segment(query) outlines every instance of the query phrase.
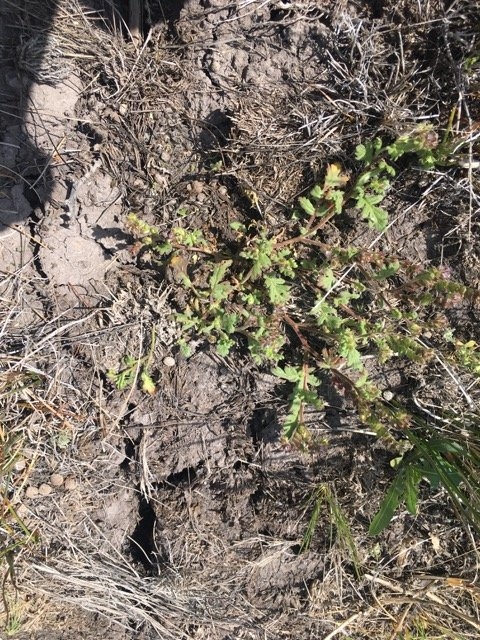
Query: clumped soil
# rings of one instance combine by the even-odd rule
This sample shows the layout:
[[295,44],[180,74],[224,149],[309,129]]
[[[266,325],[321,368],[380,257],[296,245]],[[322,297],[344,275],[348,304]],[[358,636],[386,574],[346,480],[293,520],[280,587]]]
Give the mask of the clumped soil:
[[[307,417],[317,445],[305,453],[283,444],[280,436],[289,389],[250,361],[241,348],[222,359],[206,341],[196,341],[192,358],[184,359],[176,346],[180,334],[172,316],[184,301],[176,273],[136,244],[126,217],[133,212],[166,233],[173,225],[202,229],[206,236],[229,242],[230,223],[262,216],[280,231],[297,197],[321,178],[329,161],[353,168],[354,146],[379,134],[388,139],[425,118],[444,128],[457,101],[460,126],[479,126],[478,63],[466,87],[458,66],[473,51],[478,7],[468,2],[237,2],[148,2],[143,43],[132,42],[111,3],[60,0],[57,5],[28,1],[0,6],[5,56],[1,69],[0,230],[2,365],[9,377],[2,391],[4,429],[16,430],[21,453],[12,472],[12,504],[37,541],[18,550],[15,582],[5,573],[6,625],[19,618],[18,638],[185,638],[221,640],[247,638],[331,638],[342,623],[349,637],[390,637],[435,621],[439,605],[445,608],[445,624],[478,630],[478,592],[468,586],[475,566],[474,539],[459,525],[443,493],[425,491],[418,517],[401,511],[381,537],[370,539],[366,533],[392,475],[389,447],[362,426],[342,389],[326,379],[321,390],[327,408]],[[392,223],[377,246],[423,264],[440,264],[468,285],[479,286],[477,174],[456,166],[428,174],[405,167],[388,196]],[[382,386],[411,401],[412,391],[429,406],[461,405],[458,388],[430,363],[386,371]],[[155,334],[149,366],[157,391],[150,397],[136,383],[117,389],[107,372],[122,370],[123,357],[145,358]],[[315,503],[311,500],[320,486],[327,487],[351,525],[351,545],[342,533],[326,499],[308,550],[301,548]],[[377,236],[346,215],[340,224],[325,230],[325,241],[344,240],[367,247]],[[466,339],[478,337],[478,309],[460,309],[456,321]]]

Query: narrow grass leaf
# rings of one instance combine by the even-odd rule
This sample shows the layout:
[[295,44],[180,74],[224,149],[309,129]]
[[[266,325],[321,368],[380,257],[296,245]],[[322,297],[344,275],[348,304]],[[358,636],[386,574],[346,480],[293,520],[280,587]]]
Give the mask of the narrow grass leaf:
[[401,502],[405,487],[405,478],[401,469],[393,481],[382,502],[378,512],[371,522],[369,529],[369,535],[376,536],[388,526],[392,519],[396,509],[397,509]]

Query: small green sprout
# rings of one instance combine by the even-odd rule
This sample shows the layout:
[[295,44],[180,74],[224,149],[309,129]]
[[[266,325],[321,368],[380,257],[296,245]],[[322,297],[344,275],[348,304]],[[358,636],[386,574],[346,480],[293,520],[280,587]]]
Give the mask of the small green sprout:
[[155,346],[156,335],[153,329],[149,351],[147,355],[139,358],[128,355],[124,356],[119,370],[111,369],[107,371],[107,378],[113,382],[118,390],[122,391],[133,386],[139,378],[140,382],[140,387],[143,392],[153,396],[156,392],[156,386],[149,371],[150,366]]

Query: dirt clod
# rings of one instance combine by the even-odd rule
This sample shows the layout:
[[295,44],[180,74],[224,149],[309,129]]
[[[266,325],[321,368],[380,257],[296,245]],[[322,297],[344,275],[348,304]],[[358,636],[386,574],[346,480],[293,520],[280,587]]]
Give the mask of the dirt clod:
[[61,475],[57,473],[53,473],[50,477],[50,482],[51,486],[55,487],[61,487],[64,482],[64,477]]
[[25,494],[27,498],[34,498],[38,496],[39,495],[39,491],[38,487],[31,485],[27,487]]
[[63,485],[66,491],[72,491],[76,489],[77,485],[77,481],[76,478],[70,476],[70,477],[65,478]]
[[53,490],[52,486],[48,484],[44,483],[42,483],[38,488],[38,494],[42,496],[47,496],[51,494]]

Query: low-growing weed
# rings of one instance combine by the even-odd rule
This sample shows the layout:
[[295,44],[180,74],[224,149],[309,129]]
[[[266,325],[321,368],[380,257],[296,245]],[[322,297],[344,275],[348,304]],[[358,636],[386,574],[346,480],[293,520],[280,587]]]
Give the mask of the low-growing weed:
[[[355,404],[358,418],[388,444],[398,462],[395,479],[370,530],[375,535],[388,524],[402,501],[415,514],[420,483],[425,479],[433,486],[443,484],[456,507],[469,522],[480,525],[478,484],[472,474],[479,461],[469,442],[432,432],[417,420],[411,410],[386,400],[371,378],[372,360],[380,370],[388,361],[427,364],[439,358],[449,367],[477,377],[480,372],[480,352],[477,343],[457,334],[449,319],[449,308],[461,304],[471,304],[478,299],[478,292],[451,278],[446,268],[420,265],[392,252],[328,243],[325,229],[338,216],[357,217],[374,231],[383,232],[390,221],[384,203],[401,158],[427,169],[440,164],[449,164],[458,143],[452,139],[450,126],[441,142],[430,124],[423,124],[387,145],[379,138],[356,147],[357,172],[348,173],[337,163],[328,164],[323,180],[302,197],[289,219],[278,231],[262,219],[232,222],[233,241],[218,242],[197,229],[174,228],[165,236],[133,215],[129,219],[130,230],[163,262],[181,261],[182,267],[177,283],[182,287],[184,302],[176,317],[184,332],[179,346],[189,356],[189,336],[203,336],[225,357],[239,344],[244,344],[256,364],[270,367],[275,376],[291,385],[290,405],[283,429],[283,442],[306,449],[313,443],[305,417],[307,407],[320,409],[319,382],[327,377]],[[116,373],[117,386],[129,384],[138,362],[126,362],[123,372]]]
[[119,370],[110,369],[107,373],[107,378],[113,382],[118,390],[123,390],[132,387],[139,380],[142,391],[150,395],[154,394],[156,390],[156,386],[150,373],[150,367],[155,345],[156,335],[153,329],[149,350],[146,356],[140,358],[127,355],[124,356]]
[[304,410],[306,405],[309,405],[319,409],[323,408],[323,402],[318,396],[314,390],[320,383],[317,377],[311,373],[311,370],[306,364],[299,368],[289,366],[282,368],[277,366],[271,372],[279,378],[283,379],[293,384],[293,388],[289,399],[289,411],[284,423],[284,436],[287,441],[293,443],[302,448],[308,448],[311,440],[311,435],[305,424]]

